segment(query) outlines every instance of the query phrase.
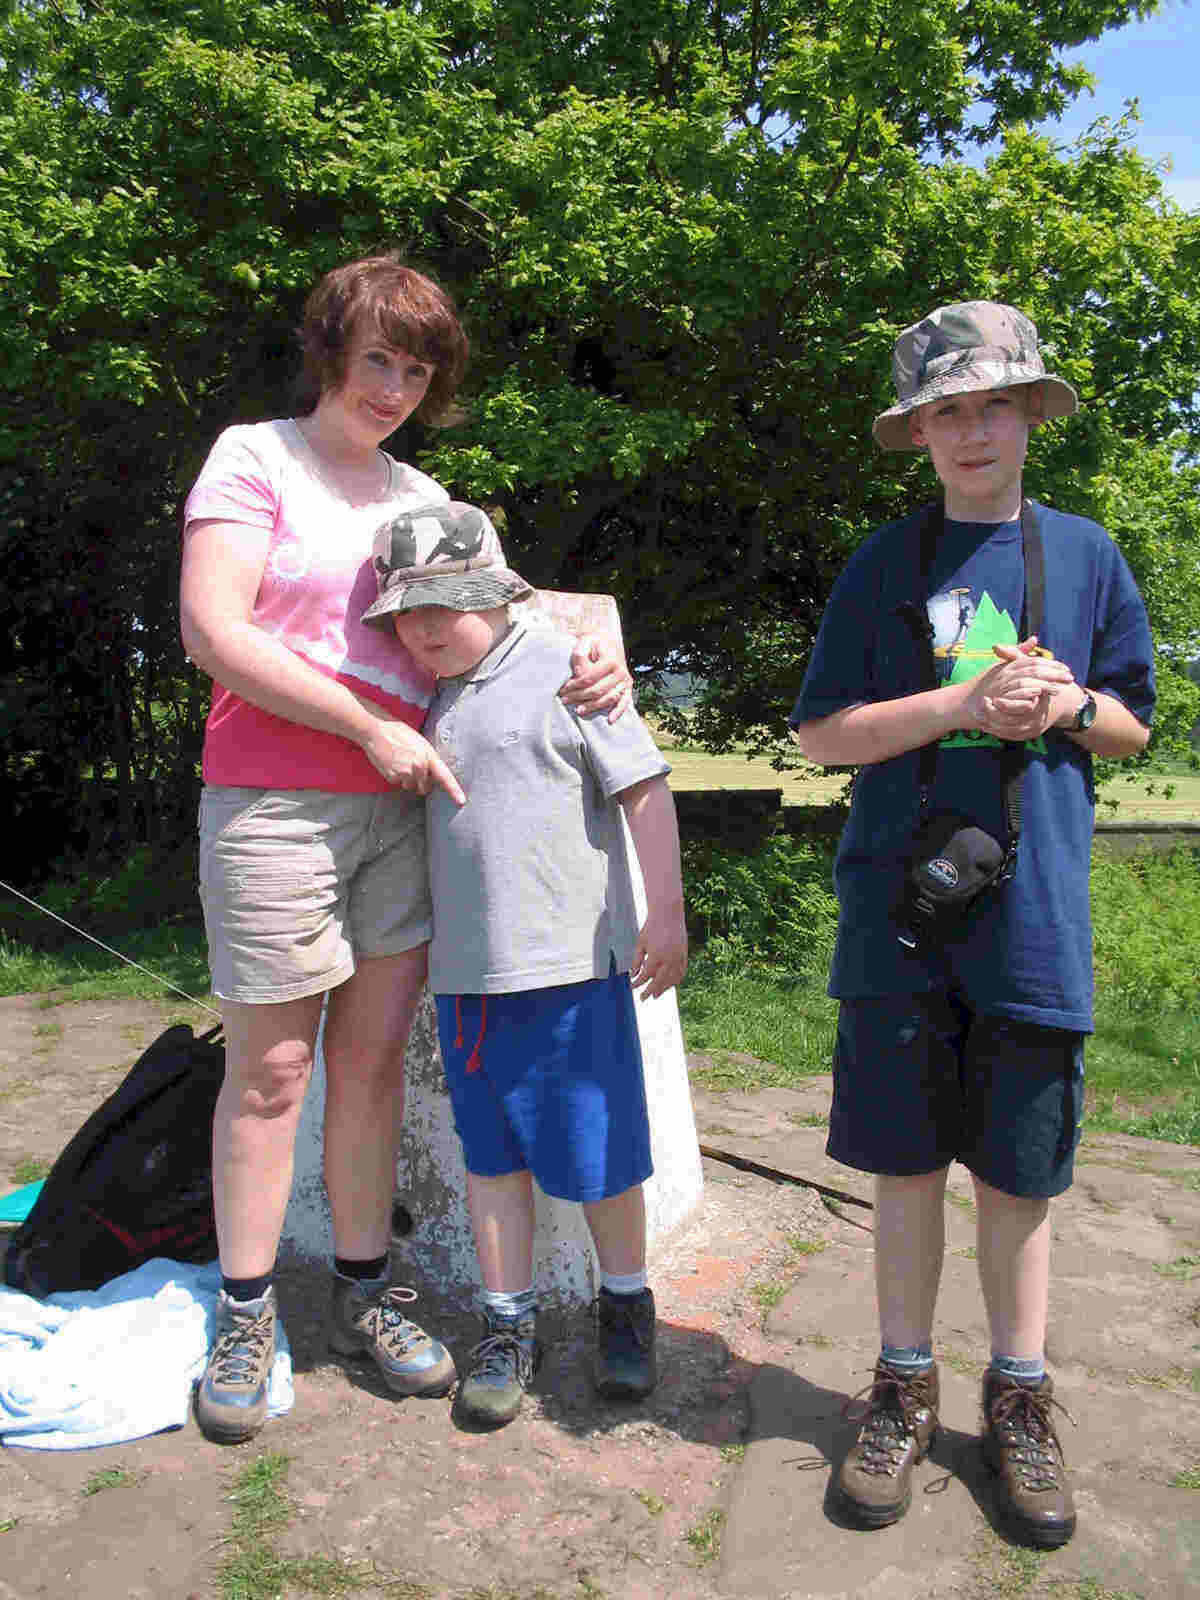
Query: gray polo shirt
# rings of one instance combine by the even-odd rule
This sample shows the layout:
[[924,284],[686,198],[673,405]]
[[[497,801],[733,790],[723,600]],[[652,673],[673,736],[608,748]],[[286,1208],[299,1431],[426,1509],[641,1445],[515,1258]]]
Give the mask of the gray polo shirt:
[[556,692],[569,676],[574,639],[518,622],[480,664],[466,675],[441,681],[423,731],[460,782],[468,798],[461,809],[439,788],[428,797],[426,811],[434,918],[429,987],[438,995],[521,991],[608,976],[613,959],[619,972],[629,970],[638,927],[618,793],[670,770],[632,707],[610,726],[605,715],[582,718],[563,705]]

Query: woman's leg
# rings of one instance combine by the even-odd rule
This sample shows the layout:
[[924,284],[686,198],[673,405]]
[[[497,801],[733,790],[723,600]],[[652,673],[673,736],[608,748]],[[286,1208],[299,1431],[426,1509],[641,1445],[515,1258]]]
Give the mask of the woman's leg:
[[222,1273],[229,1279],[249,1279],[269,1274],[274,1265],[292,1181],[294,1139],[311,1070],[322,997],[318,995],[279,1004],[250,1005],[222,1002],[226,1050],[226,1074],[215,1108],[213,1131],[213,1192]]
[[454,1361],[445,1347],[407,1317],[407,1309],[417,1297],[413,1289],[390,1284],[389,1255],[397,1134],[403,1115],[405,1051],[426,973],[426,947],[422,945],[398,956],[361,959],[354,975],[330,994],[323,1043],[326,1068],[325,1177],[332,1215],[335,1255],[330,1332],[331,1347],[343,1355],[366,1355],[375,1361],[391,1390],[404,1395],[444,1395],[455,1379]]
[[390,1245],[397,1134],[403,1118],[405,1051],[426,975],[427,946],[423,945],[399,955],[361,960],[354,975],[330,994],[323,1042],[326,1070],[324,1169],[331,1210],[336,1255],[352,1260],[373,1260],[387,1254]]
[[276,1309],[270,1285],[292,1181],[295,1134],[311,1069],[322,998],[320,994],[299,1001],[257,1005],[222,1002],[227,1069],[213,1118],[213,1195],[221,1267],[227,1291],[218,1298],[215,1336],[196,1399],[197,1421],[207,1436],[220,1442],[238,1442],[256,1435],[267,1415],[269,1379],[275,1351]]

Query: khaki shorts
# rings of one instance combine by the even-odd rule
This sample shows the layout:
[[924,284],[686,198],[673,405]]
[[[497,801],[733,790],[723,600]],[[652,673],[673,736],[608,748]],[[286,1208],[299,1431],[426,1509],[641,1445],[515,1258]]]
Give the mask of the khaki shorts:
[[384,794],[341,794],[315,791],[206,786],[200,804],[200,895],[205,919],[213,992],[221,998],[248,1004],[276,1003],[320,993],[345,981],[355,971],[355,959],[396,955],[428,942],[432,931],[423,798],[398,789]]

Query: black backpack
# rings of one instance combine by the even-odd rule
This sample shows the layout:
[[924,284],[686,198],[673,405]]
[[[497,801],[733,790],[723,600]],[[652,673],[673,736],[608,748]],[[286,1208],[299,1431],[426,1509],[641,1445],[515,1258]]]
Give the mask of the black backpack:
[[60,1290],[92,1289],[158,1255],[187,1262],[207,1262],[217,1255],[211,1176],[212,1117],[226,1064],[220,1024],[197,1038],[186,1023],[168,1027],[144,1052],[118,1087],[87,1120],[57,1158],[28,1217],[12,1234],[3,1266],[7,1286],[40,1298]]

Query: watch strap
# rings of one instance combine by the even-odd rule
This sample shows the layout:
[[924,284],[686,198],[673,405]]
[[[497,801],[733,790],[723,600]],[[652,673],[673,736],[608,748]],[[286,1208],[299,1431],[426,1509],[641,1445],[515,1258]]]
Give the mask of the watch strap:
[[1077,710],[1073,724],[1073,731],[1082,732],[1091,727],[1095,719],[1097,711],[1097,706],[1095,698],[1090,691],[1085,689],[1084,698]]

